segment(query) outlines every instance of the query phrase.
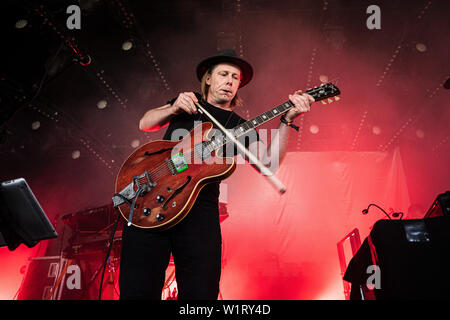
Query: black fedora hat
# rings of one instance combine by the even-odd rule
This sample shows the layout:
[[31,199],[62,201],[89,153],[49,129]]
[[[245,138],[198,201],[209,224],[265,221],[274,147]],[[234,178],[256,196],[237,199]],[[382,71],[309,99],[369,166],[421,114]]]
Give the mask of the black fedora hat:
[[216,53],[216,55],[210,57],[205,59],[199,63],[196,70],[198,79],[201,80],[206,71],[211,67],[220,63],[225,63],[223,62],[231,63],[237,66],[241,69],[242,77],[241,82],[239,87],[242,87],[249,83],[253,76],[253,69],[251,65],[246,61],[238,57],[236,53],[233,49],[225,49]]

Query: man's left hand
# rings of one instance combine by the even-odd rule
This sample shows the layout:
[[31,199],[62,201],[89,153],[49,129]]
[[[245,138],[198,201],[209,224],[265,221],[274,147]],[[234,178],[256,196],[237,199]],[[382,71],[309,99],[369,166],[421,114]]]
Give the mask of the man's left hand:
[[301,114],[310,111],[310,107],[313,102],[315,101],[313,97],[307,93],[303,93],[300,89],[294,93],[295,94],[289,95],[289,100],[295,105],[286,113],[285,118],[288,122],[291,122],[297,117]]

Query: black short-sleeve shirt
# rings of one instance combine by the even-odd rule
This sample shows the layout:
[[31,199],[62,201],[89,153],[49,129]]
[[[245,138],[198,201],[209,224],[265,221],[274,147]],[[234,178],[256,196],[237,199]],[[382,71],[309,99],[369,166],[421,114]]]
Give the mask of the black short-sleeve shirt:
[[[191,115],[185,112],[183,112],[171,118],[168,128],[165,133],[163,140],[169,140],[176,141],[184,138],[179,133],[189,133],[199,122],[212,122],[208,117],[200,113]],[[225,110],[214,106],[204,101],[199,93],[195,93],[199,101],[204,108],[227,129],[231,129],[247,121],[233,111]],[[203,187],[198,196],[197,202],[205,202],[211,204],[218,205],[219,191],[219,183],[211,183]],[[259,140],[259,136],[255,129],[253,131],[239,138],[239,141],[244,144],[247,149],[253,141]],[[173,104],[177,98],[175,98],[167,102],[167,104]],[[213,124],[213,128],[219,129]],[[234,154],[236,154],[236,148],[234,148]],[[180,131],[175,129],[186,129]]]

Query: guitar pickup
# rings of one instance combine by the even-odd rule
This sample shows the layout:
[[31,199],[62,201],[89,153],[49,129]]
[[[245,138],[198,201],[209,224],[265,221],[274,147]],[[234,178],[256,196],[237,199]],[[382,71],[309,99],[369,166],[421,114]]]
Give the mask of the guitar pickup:
[[188,169],[188,166],[186,161],[182,153],[181,152],[176,154],[171,157],[172,163],[176,171],[175,175],[177,173],[180,173],[185,170]]

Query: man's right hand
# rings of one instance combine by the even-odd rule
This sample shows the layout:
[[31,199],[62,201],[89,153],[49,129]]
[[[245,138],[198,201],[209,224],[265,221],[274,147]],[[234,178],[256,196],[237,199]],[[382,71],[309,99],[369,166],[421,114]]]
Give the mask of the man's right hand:
[[183,92],[185,93],[180,93],[178,97],[172,106],[174,114],[179,114],[183,112],[183,111],[188,113],[189,114],[197,114],[197,108],[194,103],[199,101],[193,92]]

